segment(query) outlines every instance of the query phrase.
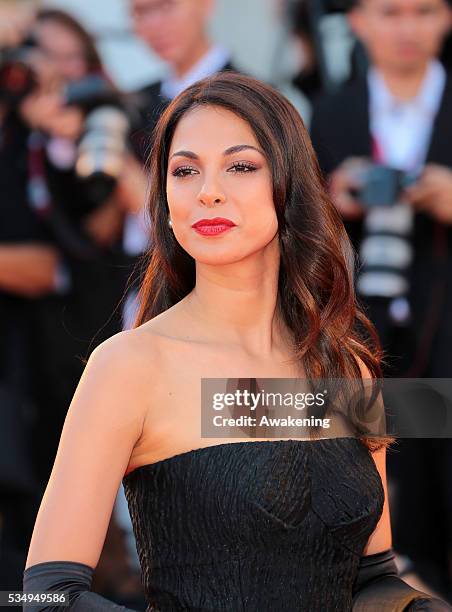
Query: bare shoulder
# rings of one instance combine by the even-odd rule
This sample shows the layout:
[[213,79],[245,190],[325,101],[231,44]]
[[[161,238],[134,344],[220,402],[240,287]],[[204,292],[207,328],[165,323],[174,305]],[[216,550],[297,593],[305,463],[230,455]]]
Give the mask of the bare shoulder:
[[110,368],[122,368],[124,372],[129,374],[134,372],[138,375],[142,367],[148,366],[150,361],[154,358],[157,352],[158,337],[149,329],[143,326],[129,330],[125,330],[117,333],[105,340],[96,347],[91,354],[88,364],[97,363],[99,368],[101,365]]
[[[133,416],[142,421],[149,407],[152,387],[156,378],[155,374],[158,366],[160,349],[160,338],[147,329],[138,328],[130,330],[125,330],[115,334],[98,345],[92,352],[85,367],[76,395],[82,394],[87,397],[97,398],[104,406],[108,406],[109,415],[116,411],[118,417],[129,418]],[[101,409],[97,403],[97,410]]]
[[132,376],[139,376],[144,369],[148,377],[153,364],[159,364],[163,353],[168,347],[168,340],[183,339],[186,323],[183,317],[183,310],[178,302],[177,304],[146,322],[135,328],[118,332],[98,345],[91,355],[90,360],[111,368],[119,367]]
[[130,397],[135,400],[134,405],[139,406],[144,404],[145,411],[150,408],[149,400],[152,392],[156,393],[156,386],[164,383],[165,365],[168,361],[167,356],[173,354],[174,341],[183,340],[184,326],[174,306],[136,328],[119,332],[99,344],[91,353],[82,378],[90,380],[90,384],[102,387],[107,383],[111,395],[116,392],[121,394],[126,390]]
[[118,386],[126,381],[129,388],[141,381],[149,384],[157,370],[160,377],[165,357],[172,349],[172,341],[184,340],[187,326],[184,316],[183,300],[143,324],[135,328],[118,332],[98,345],[91,354],[85,370],[89,373],[94,371],[103,373],[102,378],[109,377],[114,385]]

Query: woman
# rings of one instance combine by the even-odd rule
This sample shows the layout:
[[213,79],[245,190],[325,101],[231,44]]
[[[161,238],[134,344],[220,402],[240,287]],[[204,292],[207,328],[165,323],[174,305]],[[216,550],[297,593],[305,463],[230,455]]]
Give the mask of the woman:
[[[338,214],[326,196],[307,132],[296,110],[280,93],[255,79],[229,71],[195,83],[174,99],[159,121],[150,158],[151,186],[149,211],[153,230],[149,263],[141,291],[141,306],[134,329],[122,332],[102,344],[92,354],[69,409],[52,474],[35,525],[24,575],[24,590],[68,590],[75,610],[111,610],[115,605],[89,590],[117,490],[123,481],[137,541],[149,611],[196,610],[307,611],[348,610],[382,584],[384,575],[396,585],[391,602],[420,596],[398,578],[393,559],[385,470],[385,450],[391,439],[346,437],[239,440],[200,437],[201,378],[266,378],[374,378],[380,374],[378,339],[354,300],[351,247]],[[203,218],[210,228],[199,228]]]

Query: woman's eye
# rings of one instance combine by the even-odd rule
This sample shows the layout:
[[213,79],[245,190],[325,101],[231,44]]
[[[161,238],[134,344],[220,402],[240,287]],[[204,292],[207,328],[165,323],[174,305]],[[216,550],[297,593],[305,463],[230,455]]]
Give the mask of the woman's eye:
[[172,172],[172,175],[176,177],[184,177],[191,174],[191,171],[197,172],[196,171],[193,167],[188,166],[184,166],[176,169]]
[[[251,172],[257,170],[257,167],[252,164],[245,162],[237,162],[232,165],[231,169],[235,173],[244,173]],[[176,177],[181,178],[195,174],[197,171],[196,169],[190,166],[183,166],[175,169],[171,174]]]
[[234,168],[236,172],[244,173],[251,172],[257,170],[256,166],[253,165],[248,163],[240,162],[236,162],[238,163],[233,164],[232,168]]

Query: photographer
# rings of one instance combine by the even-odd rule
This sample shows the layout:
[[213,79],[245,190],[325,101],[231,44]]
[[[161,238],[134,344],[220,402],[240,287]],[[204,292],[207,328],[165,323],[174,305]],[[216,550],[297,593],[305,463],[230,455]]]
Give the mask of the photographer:
[[30,42],[24,27],[14,41],[15,46],[2,54],[0,100],[0,304],[1,321],[0,390],[9,416],[2,430],[0,458],[0,573],[2,584],[20,589],[24,561],[37,509],[50,474],[67,410],[89,354],[100,342],[121,329],[120,303],[127,279],[122,243],[124,213],[139,206],[144,195],[135,162],[126,147],[128,120],[121,98],[108,81],[91,37],[72,17],[58,10],[45,10],[38,13],[32,26]]
[[[357,288],[371,318],[377,327],[387,356],[386,375],[406,377],[450,377],[452,373],[451,345],[452,327],[452,146],[452,80],[437,58],[452,23],[452,11],[445,0],[356,0],[348,15],[350,25],[366,49],[370,63],[367,75],[344,86],[336,93],[319,99],[314,109],[310,133],[323,170],[328,175],[331,195],[343,218],[358,255]],[[451,541],[450,474],[447,466],[451,452],[450,440],[399,439],[397,453],[388,454],[388,469],[397,486],[393,506],[394,540],[396,549],[412,557],[420,574],[446,593],[451,583]],[[415,542],[412,533],[419,533]]]

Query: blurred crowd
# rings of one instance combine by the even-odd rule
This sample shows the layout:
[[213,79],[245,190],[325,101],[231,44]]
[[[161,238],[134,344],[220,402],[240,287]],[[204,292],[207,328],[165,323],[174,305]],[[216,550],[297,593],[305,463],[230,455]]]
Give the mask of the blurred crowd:
[[[169,101],[190,84],[217,71],[242,69],[227,47],[212,40],[207,26],[215,8],[215,0],[127,0],[134,32],[166,66],[165,77],[134,92],[121,92],[105,70],[93,36],[74,16],[47,4],[36,9],[18,2],[0,5],[0,589],[19,590],[35,517],[53,465],[66,413],[90,352],[107,337],[133,325],[137,293],[143,271],[141,256],[150,244],[144,209],[147,187],[146,165],[155,124]],[[274,0],[275,18],[284,21],[287,43],[295,56],[294,73],[281,79],[276,62],[273,84],[293,99],[308,126],[331,197],[342,216],[357,254],[356,294],[376,326],[386,353],[385,376],[452,378],[452,7],[447,0]],[[413,586],[452,600],[452,447],[449,438],[399,439],[387,460],[393,542],[401,575]],[[120,490],[92,588],[124,605],[145,610],[131,526]],[[342,45],[331,46],[332,35],[347,32]]]

